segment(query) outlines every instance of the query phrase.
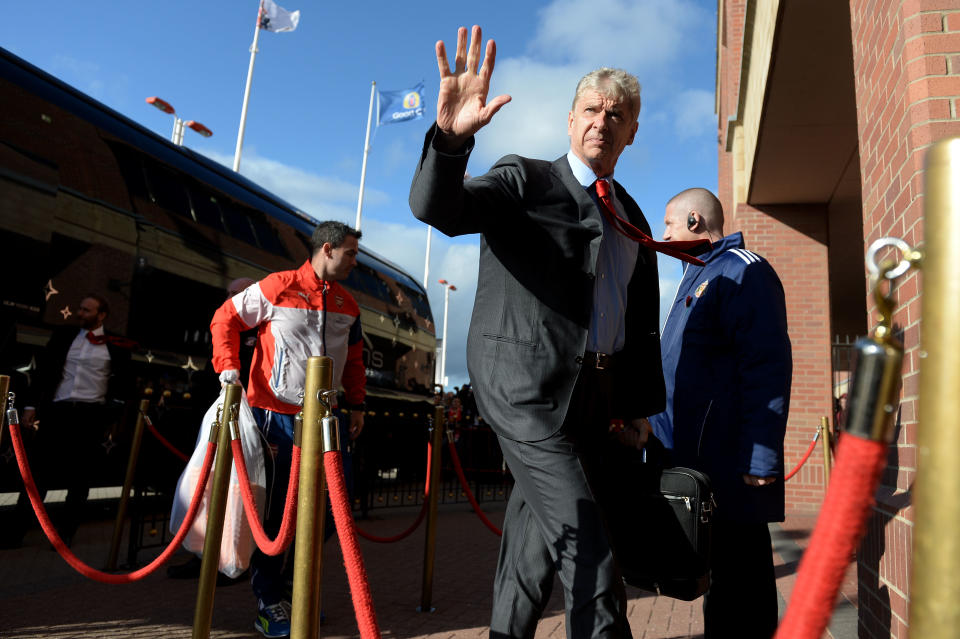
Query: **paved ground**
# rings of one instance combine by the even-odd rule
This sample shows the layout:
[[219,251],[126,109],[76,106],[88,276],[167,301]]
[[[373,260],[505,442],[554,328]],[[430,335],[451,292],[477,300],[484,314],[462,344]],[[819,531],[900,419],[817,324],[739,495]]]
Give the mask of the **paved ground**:
[[[21,549],[0,551],[0,638],[100,638],[191,637],[197,581],[168,579],[163,568],[134,585],[106,585],[91,581],[71,570],[36,529],[28,535]],[[486,636],[493,574],[499,541],[464,503],[440,506],[431,614],[420,612],[424,534],[422,528],[400,543],[378,544],[361,539],[361,545],[372,586],[372,594],[384,638],[462,638]],[[636,638],[673,639],[702,636],[701,602],[680,602],[628,588],[630,623]],[[326,548],[322,598],[327,620],[321,627],[321,637],[358,637],[358,633],[338,546],[332,541]],[[252,628],[255,602],[247,583],[217,587],[211,637],[261,637]],[[772,527],[777,560],[778,588],[784,602],[789,600],[800,555],[814,523],[813,517],[792,517],[783,524]],[[73,548],[77,555],[98,569],[106,560],[113,522],[89,522],[79,530]],[[855,573],[852,565],[829,635],[838,639],[856,638]],[[375,518],[359,522],[363,529],[381,536],[389,536],[405,528],[416,516],[416,508],[375,509]],[[559,585],[537,632],[537,638],[565,637],[561,594]],[[486,505],[489,518],[497,525],[502,524],[503,504]],[[144,563],[159,553],[143,551],[139,559]],[[171,563],[181,563],[188,555],[179,553]]]

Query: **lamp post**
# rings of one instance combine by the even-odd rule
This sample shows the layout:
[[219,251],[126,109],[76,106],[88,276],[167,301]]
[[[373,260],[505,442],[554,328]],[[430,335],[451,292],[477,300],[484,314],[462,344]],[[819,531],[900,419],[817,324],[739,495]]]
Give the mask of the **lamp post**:
[[146,99],[146,103],[150,104],[163,112],[174,116],[174,126],[170,141],[178,145],[182,145],[183,141],[184,127],[190,128],[206,138],[212,136],[212,131],[200,123],[193,120],[184,121],[176,115],[175,109],[167,102],[158,97],[154,96]]
[[447,382],[445,371],[446,360],[447,342],[448,313],[449,303],[449,293],[456,290],[455,286],[449,283],[444,278],[437,281],[445,287],[444,306],[444,321],[441,351],[440,383],[446,386]]

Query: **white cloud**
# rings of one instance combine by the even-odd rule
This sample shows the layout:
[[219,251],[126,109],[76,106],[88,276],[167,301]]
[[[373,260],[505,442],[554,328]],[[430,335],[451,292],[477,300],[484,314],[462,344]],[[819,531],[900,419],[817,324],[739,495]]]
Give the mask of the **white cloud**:
[[105,99],[105,84],[103,80],[104,74],[101,68],[98,64],[63,55],[58,55],[53,58],[50,72],[56,76],[64,79],[94,97],[101,100]]
[[567,116],[571,106],[572,89],[585,72],[585,68],[570,66],[553,66],[527,58],[509,58],[497,63],[490,95],[509,90],[512,100],[499,111],[489,126],[479,133],[474,157],[487,166],[500,157],[509,153],[552,160],[566,152],[570,146],[567,131]]
[[694,25],[711,18],[703,8],[687,0],[593,0],[587,3],[580,0],[557,0],[541,11],[541,21],[530,50],[546,60],[588,65],[592,67],[607,65],[613,60],[620,66],[634,73],[655,69],[673,60],[687,41],[686,35]]
[[[566,125],[576,83],[586,73],[601,66],[616,65],[636,75],[642,83],[655,85],[675,76],[684,44],[714,19],[703,6],[688,0],[598,0],[588,3],[577,0],[557,0],[540,11],[540,18],[526,56],[498,59],[493,76],[490,96],[508,92],[512,99],[479,134],[474,158],[486,167],[498,158],[509,153],[552,160],[566,152],[569,147]],[[686,131],[696,124],[698,134],[703,127],[703,91],[691,90],[680,95],[692,94],[696,109],[687,102],[681,113]]]
[[[335,219],[353,225],[355,221],[359,184],[316,174],[301,168],[288,165],[278,161],[260,156],[254,147],[244,150],[240,168],[240,173],[316,219]],[[364,194],[364,204],[383,204],[389,202],[389,197],[385,192],[367,187]],[[233,156],[199,147],[194,149],[228,167],[233,167]]]
[[673,107],[676,132],[681,139],[695,137],[716,131],[717,123],[717,117],[714,112],[715,97],[713,92],[700,89],[689,89],[683,91],[676,97]]

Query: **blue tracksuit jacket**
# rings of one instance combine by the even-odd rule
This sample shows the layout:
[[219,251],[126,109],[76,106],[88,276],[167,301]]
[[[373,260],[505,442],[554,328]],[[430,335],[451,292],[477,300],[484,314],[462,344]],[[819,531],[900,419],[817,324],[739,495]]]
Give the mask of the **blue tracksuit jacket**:
[[[701,256],[706,266],[687,266],[665,324],[660,344],[667,395],[667,410],[650,418],[655,434],[673,453],[673,463],[707,472],[713,483],[717,504],[717,516],[729,521],[752,522],[784,520],[783,444],[790,396],[792,365],[783,288],[777,274],[765,259],[745,249],[742,234],[735,233],[714,244],[711,251]],[[778,477],[778,481],[763,487],[750,487],[743,482],[743,474]]]

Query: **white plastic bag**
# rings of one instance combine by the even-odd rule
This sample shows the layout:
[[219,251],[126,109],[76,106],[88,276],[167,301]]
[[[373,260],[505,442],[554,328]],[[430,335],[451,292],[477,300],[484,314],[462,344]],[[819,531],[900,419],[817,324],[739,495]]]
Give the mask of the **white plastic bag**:
[[[248,566],[255,547],[255,542],[244,510],[240,485],[235,465],[231,468],[219,562],[219,571],[232,578],[241,574]],[[221,390],[221,394],[204,415],[195,449],[177,484],[170,520],[170,530],[175,534],[184,520],[199,478],[209,439],[211,426],[217,419],[218,407],[223,403],[225,391]],[[240,404],[239,423],[244,458],[252,490],[258,509],[257,516],[262,519],[266,483],[261,436],[244,393]],[[209,502],[213,481],[212,469],[202,502],[196,518],[183,543],[182,547],[202,557]]]

